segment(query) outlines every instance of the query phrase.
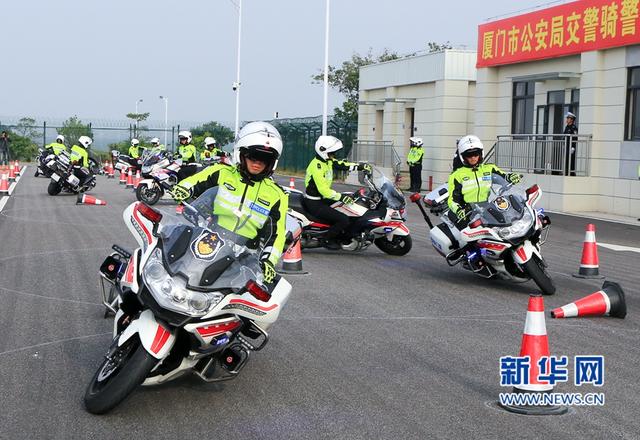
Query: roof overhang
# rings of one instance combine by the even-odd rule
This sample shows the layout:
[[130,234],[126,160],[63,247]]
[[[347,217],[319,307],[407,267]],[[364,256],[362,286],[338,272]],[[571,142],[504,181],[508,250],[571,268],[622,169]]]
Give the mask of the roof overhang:
[[575,78],[579,78],[582,74],[575,72],[549,72],[545,73],[542,73],[526,75],[510,77],[514,82],[517,81],[530,81],[541,82],[549,80],[558,80]]

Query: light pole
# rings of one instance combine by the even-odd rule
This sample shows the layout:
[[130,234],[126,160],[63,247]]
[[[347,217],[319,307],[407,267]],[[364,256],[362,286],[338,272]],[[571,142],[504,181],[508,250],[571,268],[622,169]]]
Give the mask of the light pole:
[[237,56],[237,71],[236,80],[233,84],[232,87],[236,94],[235,122],[235,136],[237,137],[239,129],[239,110],[240,88],[240,71],[241,49],[241,41],[242,19],[242,0],[239,0],[238,9],[238,33]]
[[328,69],[329,47],[329,34],[330,12],[330,0],[326,0],[326,8],[325,31],[325,48],[324,71],[324,82],[323,107],[322,130],[322,134],[325,135],[327,134],[327,123],[328,101]]
[[169,148],[167,146],[167,140],[168,120],[168,98],[161,95],[160,94],[159,98],[165,101],[165,117],[164,126],[165,124],[164,131],[164,142],[165,148]]
[[138,113],[138,104],[144,101],[142,100],[144,99],[138,99],[135,104],[135,112],[137,116]]
[[[138,104],[144,101],[142,100],[144,99],[138,99],[135,103],[135,113],[137,119],[138,114]],[[134,136],[138,137],[137,136],[137,130],[139,121],[136,119],[136,123],[134,132]]]

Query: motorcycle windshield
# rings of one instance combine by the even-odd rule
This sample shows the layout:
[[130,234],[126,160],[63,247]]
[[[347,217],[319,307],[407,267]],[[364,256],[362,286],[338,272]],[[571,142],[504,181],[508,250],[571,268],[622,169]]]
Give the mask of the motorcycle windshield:
[[146,167],[150,167],[158,163],[163,159],[163,155],[161,153],[157,152],[153,152],[149,150],[147,150],[142,156],[142,165]]
[[[187,287],[201,290],[242,289],[250,279],[262,283],[262,273],[259,262],[263,247],[270,237],[261,238],[250,240],[218,225],[213,210],[213,204],[225,202],[217,200],[218,188],[211,188],[189,205],[185,205],[182,216],[174,215],[163,216],[160,238],[163,250],[163,259],[165,266],[172,275],[178,274],[187,279]],[[246,218],[240,215],[236,229],[239,229]],[[270,224],[265,224],[262,231],[272,231]]]
[[484,202],[472,204],[473,211],[470,218],[473,220],[480,219],[485,226],[502,226],[510,224],[522,218],[525,212],[526,195],[521,186],[512,184],[497,174],[492,174],[492,181],[488,200]]
[[402,193],[389,178],[376,167],[372,167],[372,172],[370,178],[363,172],[359,172],[359,181],[362,185],[373,186],[383,197],[386,201],[388,206],[393,209],[399,210],[404,209],[406,202]]

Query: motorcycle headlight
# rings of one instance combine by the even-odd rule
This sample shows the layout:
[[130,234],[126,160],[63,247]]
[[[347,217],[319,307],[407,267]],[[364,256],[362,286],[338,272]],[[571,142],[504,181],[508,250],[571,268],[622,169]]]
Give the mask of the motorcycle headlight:
[[522,218],[512,223],[512,225],[507,227],[497,228],[498,235],[503,239],[508,240],[522,236],[530,229],[533,223],[534,219],[529,210],[525,210],[524,214]]
[[179,277],[171,277],[164,267],[162,260],[162,254],[159,249],[155,249],[143,269],[142,273],[144,281],[152,295],[159,305],[173,311],[198,317],[203,316],[212,308],[216,306],[225,296],[217,292],[200,292],[191,290],[186,287],[186,280]]

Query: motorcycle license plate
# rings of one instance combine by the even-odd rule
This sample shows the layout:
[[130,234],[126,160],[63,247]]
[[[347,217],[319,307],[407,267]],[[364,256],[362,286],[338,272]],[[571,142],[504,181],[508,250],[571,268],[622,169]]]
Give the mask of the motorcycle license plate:
[[71,175],[67,178],[67,182],[71,184],[71,185],[75,185],[79,184],[80,180],[75,175]]
[[59,181],[61,177],[57,174],[55,173],[54,172],[51,176],[52,179],[57,182]]
[[53,160],[49,161],[46,165],[48,166],[46,167],[52,167],[54,166],[56,162],[55,160]]

